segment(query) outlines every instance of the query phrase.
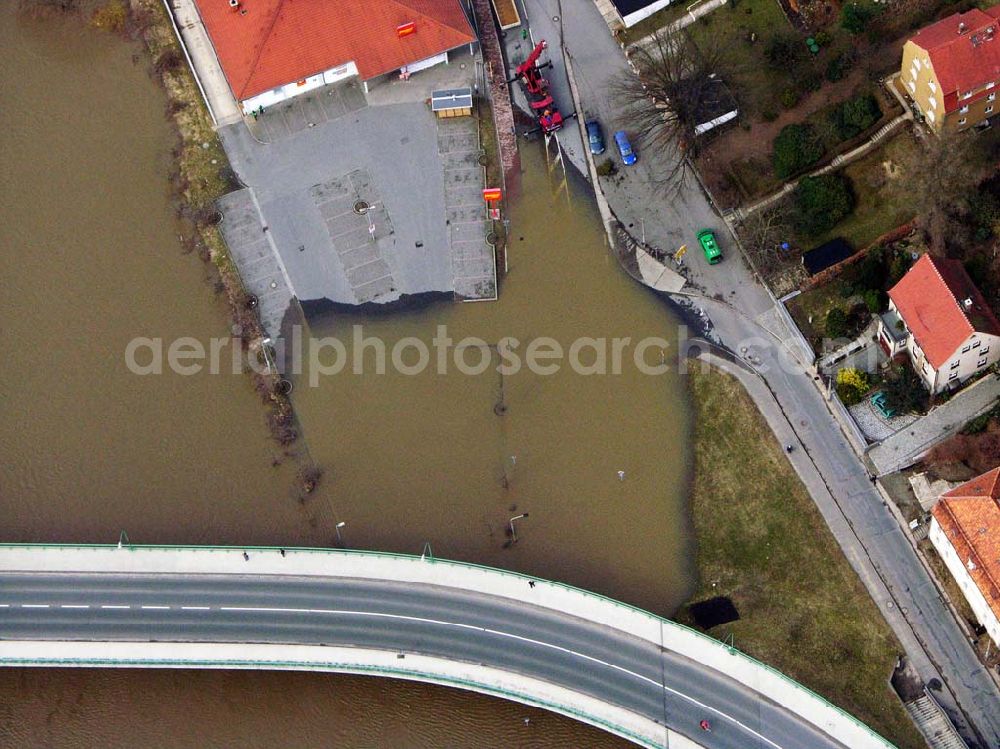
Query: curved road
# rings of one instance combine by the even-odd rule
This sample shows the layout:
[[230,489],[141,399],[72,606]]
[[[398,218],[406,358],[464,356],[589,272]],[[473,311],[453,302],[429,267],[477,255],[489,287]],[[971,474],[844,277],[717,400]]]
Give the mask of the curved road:
[[[221,642],[344,645],[444,657],[522,673],[619,705],[693,737],[706,746],[721,749],[818,749],[842,746],[807,723],[723,675],[622,632],[522,603],[443,587],[340,578],[233,575],[146,575],[99,573],[1,573],[0,578],[0,640],[42,640]],[[702,733],[696,724],[705,716],[712,722],[712,733]]]

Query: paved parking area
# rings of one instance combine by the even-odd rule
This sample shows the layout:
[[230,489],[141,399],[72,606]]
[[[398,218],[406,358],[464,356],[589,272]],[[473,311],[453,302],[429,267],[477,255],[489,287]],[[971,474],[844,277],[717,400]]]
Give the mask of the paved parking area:
[[278,337],[286,315],[295,305],[289,282],[268,234],[263,229],[259,211],[249,190],[243,189],[224,196],[217,202],[223,217],[220,230],[238,267],[246,290],[258,298],[258,311],[263,327],[273,339]]
[[[282,269],[290,295],[303,303],[382,304],[425,292],[452,292],[459,298],[495,299],[496,283],[493,249],[486,243],[487,227],[476,120],[470,117],[438,120],[426,104],[433,89],[474,83],[475,62],[471,59],[421,72],[405,82],[390,81],[377,84],[367,96],[356,79],[320,88],[268,109],[255,120],[220,128],[220,135],[236,172],[247,187],[248,198],[231,198],[225,207],[230,213],[236,204],[257,208],[259,231],[269,240],[265,245],[250,241],[234,226],[226,237],[242,249],[233,250],[249,288],[264,262],[258,254],[269,247],[277,257],[269,267]],[[278,320],[278,312],[262,309],[262,314]]]

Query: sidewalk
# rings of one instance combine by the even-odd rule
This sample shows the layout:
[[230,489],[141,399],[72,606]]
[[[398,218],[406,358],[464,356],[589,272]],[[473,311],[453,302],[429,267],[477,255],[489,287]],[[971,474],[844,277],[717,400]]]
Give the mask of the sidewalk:
[[925,416],[906,428],[898,431],[868,451],[867,457],[878,476],[889,474],[906,468],[918,461],[933,446],[959,431],[966,423],[992,408],[1000,399],[1000,375],[992,374],[967,387],[947,402],[934,408]]
[[175,28],[192,69],[193,74],[215,124],[219,127],[241,121],[242,117],[239,107],[232,94],[206,30],[198,13],[194,0],[166,0]]

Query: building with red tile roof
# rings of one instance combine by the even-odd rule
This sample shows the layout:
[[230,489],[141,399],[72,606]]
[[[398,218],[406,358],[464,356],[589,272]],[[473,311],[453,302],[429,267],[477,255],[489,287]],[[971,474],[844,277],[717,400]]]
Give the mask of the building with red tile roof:
[[356,75],[365,82],[387,74],[402,72],[406,74],[446,61],[448,52],[477,41],[459,0],[255,0],[196,0],[197,6],[233,95],[246,111],[271,104],[334,81]]
[[881,317],[879,341],[890,357],[908,349],[912,364],[933,394],[955,387],[1000,359],[1000,322],[959,261],[939,258],[925,253],[889,292],[890,301],[889,312]]
[[947,128],[959,130],[981,124],[995,114],[997,84],[1000,80],[1000,35],[998,25],[1000,7],[996,6],[985,10],[976,9],[951,15],[920,30],[904,45],[901,73],[901,79],[911,98],[934,131],[939,133]]
[[978,619],[995,643],[1000,646],[1000,466],[967,482],[944,494],[933,510],[929,537],[959,585]]

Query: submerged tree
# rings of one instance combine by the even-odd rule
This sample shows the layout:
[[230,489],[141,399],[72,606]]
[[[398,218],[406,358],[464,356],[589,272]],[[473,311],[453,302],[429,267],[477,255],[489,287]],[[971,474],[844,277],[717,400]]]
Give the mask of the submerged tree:
[[687,158],[696,154],[701,136],[696,130],[704,114],[721,100],[731,100],[731,96],[719,74],[723,66],[722,47],[716,44],[698,47],[685,32],[661,29],[646,42],[630,49],[630,59],[636,72],[622,74],[611,84],[611,94],[620,98],[626,114],[622,119],[644,147],[659,157],[658,180],[662,189],[677,190],[691,168]]

